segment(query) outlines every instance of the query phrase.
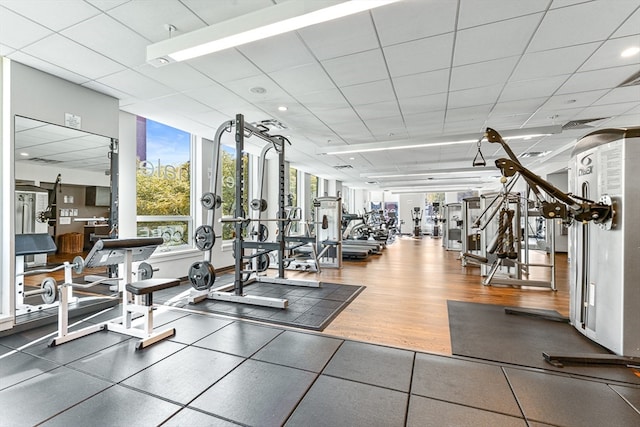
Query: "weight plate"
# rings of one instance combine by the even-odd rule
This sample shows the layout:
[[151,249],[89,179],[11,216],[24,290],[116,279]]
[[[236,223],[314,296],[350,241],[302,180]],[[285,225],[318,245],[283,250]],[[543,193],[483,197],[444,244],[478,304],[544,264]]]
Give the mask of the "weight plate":
[[267,226],[263,224],[260,224],[257,228],[257,230],[254,226],[251,234],[256,237],[257,241],[262,242],[264,242],[268,240],[269,234],[269,230]]
[[270,263],[270,259],[268,255],[269,254],[262,254],[256,258],[256,268],[258,272],[262,272],[266,271],[269,267]]
[[73,270],[76,274],[80,274],[83,272],[84,268],[84,259],[80,256],[76,256],[73,260]]
[[41,295],[42,299],[45,304],[51,304],[55,302],[57,295],[57,283],[52,277],[46,277],[41,284],[41,288],[44,292]]
[[264,199],[253,199],[250,204],[251,209],[255,211],[259,211],[263,212],[267,210],[267,201]]
[[205,193],[204,193],[201,199],[201,203],[203,207],[209,210],[210,210],[221,207],[222,201],[221,197],[211,192],[207,192]]
[[208,251],[214,246],[216,237],[214,231],[212,227],[208,225],[200,225],[196,230],[194,239],[196,248],[202,251]]
[[201,262],[196,262],[191,265],[189,271],[189,279],[191,284],[193,288],[200,291],[209,289],[215,281],[215,271],[211,263],[207,261],[199,261]]
[[139,280],[143,280],[150,279],[153,277],[153,269],[152,267],[149,263],[143,262],[139,264],[138,269],[137,279]]

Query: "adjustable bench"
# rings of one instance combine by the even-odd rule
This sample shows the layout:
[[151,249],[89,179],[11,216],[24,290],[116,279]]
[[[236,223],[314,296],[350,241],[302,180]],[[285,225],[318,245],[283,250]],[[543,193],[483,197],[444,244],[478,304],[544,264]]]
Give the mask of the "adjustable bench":
[[[54,346],[104,329],[136,337],[141,339],[136,345],[136,351],[175,334],[175,328],[170,328],[157,332],[153,332],[153,292],[179,285],[180,281],[174,278],[163,279],[155,278],[132,282],[132,262],[143,261],[149,258],[160,244],[164,243],[162,238],[129,238],[127,239],[114,239],[98,240],[84,261],[84,267],[98,267],[112,265],[122,265],[122,274],[120,274],[119,291],[123,291],[122,304],[122,316],[116,319],[69,333],[65,328],[59,330],[58,336],[51,341],[49,345]],[[132,326],[133,313],[144,315],[144,323],[141,328]],[[131,302],[126,292],[132,293],[132,298]]]

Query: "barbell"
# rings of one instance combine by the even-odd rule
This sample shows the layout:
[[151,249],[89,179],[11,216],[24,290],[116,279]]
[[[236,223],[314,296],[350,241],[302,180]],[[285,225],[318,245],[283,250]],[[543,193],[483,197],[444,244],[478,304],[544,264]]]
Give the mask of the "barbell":
[[57,293],[57,282],[52,277],[46,277],[42,282],[39,289],[24,292],[24,297],[28,297],[37,295],[41,295],[42,299],[45,304],[50,304],[56,301]]

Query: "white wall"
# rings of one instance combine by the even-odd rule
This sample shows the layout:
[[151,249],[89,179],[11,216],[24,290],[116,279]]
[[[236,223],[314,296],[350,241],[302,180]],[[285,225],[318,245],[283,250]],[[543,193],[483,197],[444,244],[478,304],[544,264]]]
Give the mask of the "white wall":
[[13,192],[14,187],[13,168],[13,144],[11,139],[9,83],[10,74],[9,61],[0,56],[0,138],[4,141],[10,141],[9,145],[4,142],[0,148],[0,205],[2,210],[0,218],[0,330],[10,329],[13,325],[13,313],[12,294],[11,290],[14,286],[14,248],[12,236],[14,231],[13,206],[14,201]]
[[413,208],[418,207],[422,210],[422,216],[421,227],[424,227],[426,216],[424,212],[426,193],[404,193],[399,195],[399,219],[405,223],[402,226],[402,232],[413,234],[414,224],[412,217]]
[[[563,230],[562,220],[553,220],[553,230],[555,234],[555,248],[556,252],[568,252],[568,232],[565,227],[564,235],[562,232]],[[564,171],[547,175],[546,180],[556,187],[564,192],[568,192],[568,172]],[[550,230],[548,230],[547,237],[547,246],[550,246]]]

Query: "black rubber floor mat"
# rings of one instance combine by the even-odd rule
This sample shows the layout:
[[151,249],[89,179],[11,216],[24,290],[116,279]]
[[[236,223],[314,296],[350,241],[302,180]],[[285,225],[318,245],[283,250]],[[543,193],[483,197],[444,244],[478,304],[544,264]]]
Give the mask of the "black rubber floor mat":
[[[365,287],[361,286],[329,283],[321,282],[320,287],[303,287],[261,282],[251,284],[243,288],[246,295],[260,295],[288,300],[288,307],[284,309],[258,306],[207,299],[195,304],[188,304],[188,298],[192,288],[187,283],[154,294],[154,301],[158,303],[192,310],[232,316],[236,318],[248,319],[318,331],[325,329],[330,323]],[[217,279],[215,283],[229,283],[222,278]]]
[[448,312],[452,350],[453,355],[465,356],[485,360],[505,363],[611,380],[640,384],[640,378],[634,370],[625,367],[605,366],[566,365],[562,367],[556,367],[546,362],[543,357],[542,352],[564,353],[609,354],[606,349],[582,335],[567,323],[505,313],[505,306],[454,301],[448,301]]

